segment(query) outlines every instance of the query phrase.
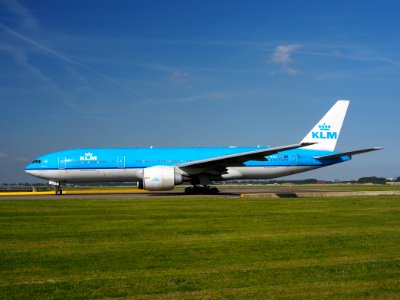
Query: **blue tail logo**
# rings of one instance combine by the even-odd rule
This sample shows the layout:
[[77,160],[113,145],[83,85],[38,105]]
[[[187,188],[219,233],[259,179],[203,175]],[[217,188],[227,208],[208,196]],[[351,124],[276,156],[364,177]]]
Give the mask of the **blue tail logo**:
[[312,134],[312,138],[321,139],[337,139],[338,134],[337,133],[337,132],[330,132],[331,126],[326,124],[327,123],[322,123],[324,124],[318,125],[320,131],[313,131]]

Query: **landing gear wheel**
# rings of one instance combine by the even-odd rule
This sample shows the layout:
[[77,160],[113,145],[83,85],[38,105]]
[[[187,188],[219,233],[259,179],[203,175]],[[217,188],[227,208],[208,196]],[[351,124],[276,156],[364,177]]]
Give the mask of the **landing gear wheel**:
[[195,188],[190,187],[186,187],[184,191],[185,191],[185,194],[190,195],[195,194],[194,189]]
[[62,190],[61,189],[57,189],[56,191],[56,195],[62,195]]
[[219,192],[218,188],[212,187],[214,188],[210,188],[209,190],[210,194],[215,195],[217,195]]
[[185,194],[190,195],[196,194],[215,195],[219,193],[219,190],[216,188],[215,187],[211,188],[207,186],[199,187],[200,186],[195,186],[193,187],[189,187],[185,188]]

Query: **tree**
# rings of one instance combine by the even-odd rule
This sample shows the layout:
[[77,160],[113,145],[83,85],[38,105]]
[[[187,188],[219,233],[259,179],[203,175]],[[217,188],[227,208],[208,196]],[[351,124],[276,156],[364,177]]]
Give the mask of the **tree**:
[[358,179],[358,183],[364,183],[381,184],[386,184],[387,181],[386,178],[384,178],[372,176],[373,177],[363,177]]

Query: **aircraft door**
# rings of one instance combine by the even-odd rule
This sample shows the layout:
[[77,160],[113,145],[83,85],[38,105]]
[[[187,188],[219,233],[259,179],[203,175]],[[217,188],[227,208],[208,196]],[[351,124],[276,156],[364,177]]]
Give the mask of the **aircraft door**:
[[117,160],[118,168],[125,168],[125,156],[118,156]]
[[66,167],[66,157],[58,157],[58,169],[65,169]]
[[295,165],[299,164],[298,163],[298,155],[291,155],[291,159],[290,159],[292,164]]

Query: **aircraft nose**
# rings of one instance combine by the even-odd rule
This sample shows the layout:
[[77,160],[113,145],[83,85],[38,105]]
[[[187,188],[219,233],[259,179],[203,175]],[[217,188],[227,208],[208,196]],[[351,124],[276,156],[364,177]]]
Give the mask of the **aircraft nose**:
[[26,173],[33,176],[37,176],[40,171],[34,168],[36,167],[31,163],[27,165],[26,164],[25,171]]
[[33,170],[31,170],[28,168],[29,164],[26,169],[25,167],[25,172],[30,175],[35,176],[35,171]]

